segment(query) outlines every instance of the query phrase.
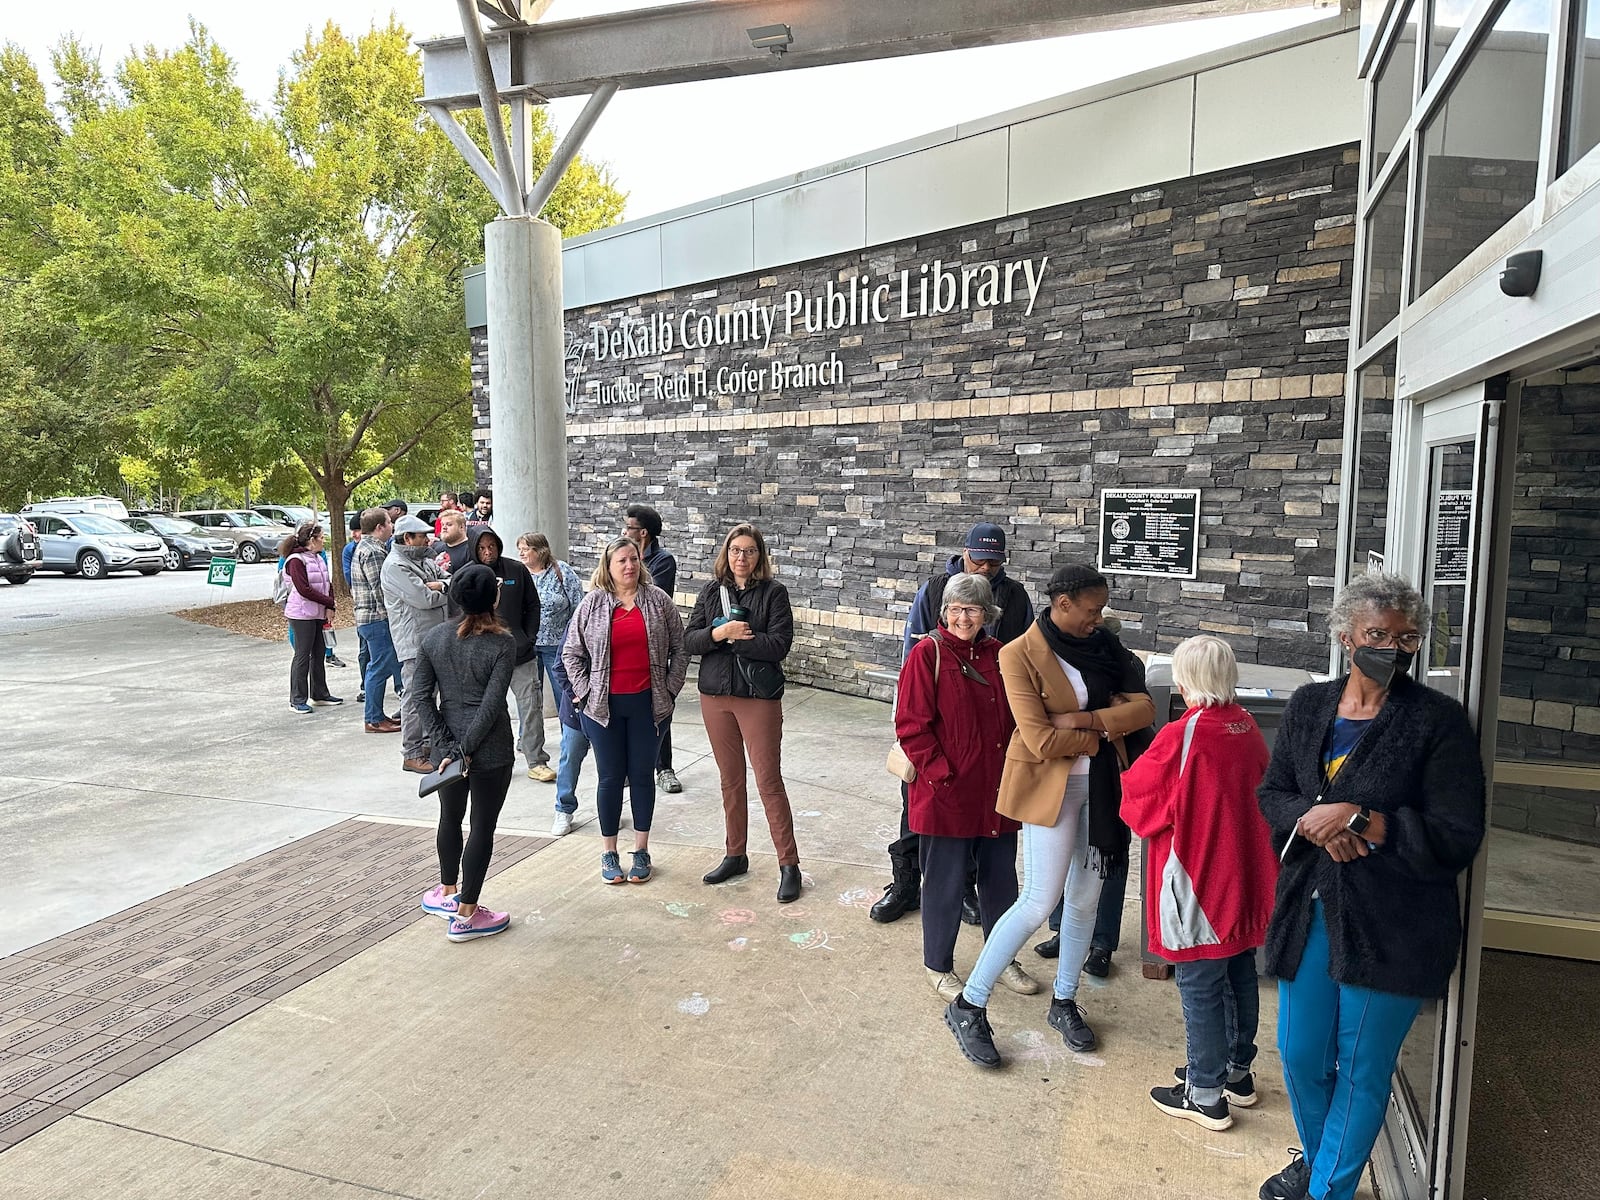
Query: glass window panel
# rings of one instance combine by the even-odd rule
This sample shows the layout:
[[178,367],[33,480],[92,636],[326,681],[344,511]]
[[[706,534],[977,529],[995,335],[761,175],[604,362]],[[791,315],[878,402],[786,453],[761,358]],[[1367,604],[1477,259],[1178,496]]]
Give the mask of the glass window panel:
[[1375,178],[1393,151],[1397,140],[1412,112],[1419,0],[1408,5],[1403,22],[1374,79],[1373,102],[1373,134],[1371,148],[1371,177]]
[[1532,200],[1536,186],[1551,8],[1523,0],[1501,6],[1423,131],[1420,215],[1414,295],[1423,294]]
[[1431,81],[1439,65],[1461,28],[1463,19],[1472,5],[1473,0],[1434,0],[1432,7],[1429,44],[1425,64],[1425,83]]
[[1351,578],[1382,562],[1385,551],[1394,412],[1396,349],[1393,345],[1364,366],[1359,374],[1354,487],[1348,513],[1351,524]]
[[1566,169],[1600,143],[1600,0],[1575,0],[1573,49],[1567,102],[1565,146],[1561,169]]
[[1366,271],[1361,332],[1363,342],[1374,336],[1398,314],[1401,302],[1406,206],[1409,193],[1409,163],[1402,163],[1372,206],[1366,221]]

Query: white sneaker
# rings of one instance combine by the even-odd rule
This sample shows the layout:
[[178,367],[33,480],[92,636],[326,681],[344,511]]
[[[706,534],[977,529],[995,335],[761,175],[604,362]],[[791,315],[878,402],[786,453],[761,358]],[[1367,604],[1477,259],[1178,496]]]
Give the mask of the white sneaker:
[[551,829],[551,836],[559,838],[571,832],[574,826],[573,814],[558,810],[555,814]]
[[1026,995],[1037,994],[1040,990],[1040,984],[1024,970],[1017,961],[1014,960],[1000,972],[999,982],[1015,993]]
[[962,993],[964,982],[953,972],[938,972],[931,969],[925,968],[929,980],[935,991],[948,1002],[954,1002]]

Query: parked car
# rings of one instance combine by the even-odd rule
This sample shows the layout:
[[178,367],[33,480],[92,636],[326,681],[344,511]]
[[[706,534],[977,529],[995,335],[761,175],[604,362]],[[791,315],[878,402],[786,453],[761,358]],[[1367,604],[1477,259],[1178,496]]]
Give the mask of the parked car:
[[165,548],[160,538],[137,532],[118,520],[93,512],[62,513],[44,512],[28,516],[36,526],[41,553],[40,569],[60,571],[68,575],[80,574],[87,579],[99,579],[114,571],[135,570],[144,575],[154,575],[163,569]]
[[250,510],[270,520],[293,529],[306,521],[316,521],[320,519],[312,508],[298,505],[253,505]]
[[34,513],[53,512],[75,513],[82,512],[98,513],[120,521],[129,515],[129,511],[121,500],[107,495],[94,496],[60,497],[30,503],[21,509],[22,514],[31,517]]
[[236,547],[233,539],[211,532],[184,518],[153,513],[131,515],[124,523],[137,532],[146,533],[160,538],[165,545],[164,566],[173,571],[209,565],[213,557],[235,557]]
[[231,539],[236,544],[238,561],[251,565],[265,559],[276,559],[278,547],[284,538],[293,532],[292,528],[273,522],[253,511],[216,509],[182,512],[177,516],[191,521],[215,535]]
[[27,583],[40,565],[41,553],[36,531],[28,519],[16,514],[0,512],[0,573],[12,584],[18,585]]

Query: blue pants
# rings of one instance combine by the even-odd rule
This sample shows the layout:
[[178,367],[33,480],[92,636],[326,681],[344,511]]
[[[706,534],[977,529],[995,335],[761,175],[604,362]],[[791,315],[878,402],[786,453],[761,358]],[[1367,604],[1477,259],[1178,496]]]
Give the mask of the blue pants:
[[1311,1173],[1309,1194],[1319,1200],[1352,1200],[1382,1125],[1399,1051],[1421,1007],[1422,1000],[1336,983],[1328,976],[1329,954],[1322,902],[1314,902],[1308,941],[1293,981],[1279,980],[1279,1047],[1292,1111]]
[[1221,1097],[1223,1083],[1244,1078],[1256,1056],[1255,1037],[1259,1021],[1259,994],[1254,950],[1247,950],[1228,958],[1176,962],[1175,973],[1185,1024],[1187,1051],[1186,1079],[1189,1093],[1200,1104],[1215,1104]]
[[659,746],[659,729],[653,718],[651,693],[648,689],[635,694],[611,693],[609,724],[603,727],[584,714],[580,715],[583,732],[594,748],[598,776],[597,809],[602,837],[615,838],[620,827],[623,781],[628,780],[633,827],[638,832],[647,832],[651,825],[656,793],[654,773]]
[[367,623],[358,626],[358,634],[362,640],[368,660],[363,684],[366,693],[364,714],[366,723],[375,725],[385,720],[385,702],[388,683],[393,680],[398,689],[400,685],[400,669],[387,620]]
[[[1090,945],[1104,950],[1109,954],[1115,953],[1119,947],[1122,920],[1129,867],[1128,856],[1123,856],[1119,863],[1108,870],[1103,883]],[[1059,933],[1063,912],[1063,902],[1058,902],[1049,919],[1050,931]]]
[[576,812],[578,805],[575,792],[582,765],[591,748],[590,741],[581,730],[562,724],[561,728],[562,734],[557,772],[555,809],[569,814]]

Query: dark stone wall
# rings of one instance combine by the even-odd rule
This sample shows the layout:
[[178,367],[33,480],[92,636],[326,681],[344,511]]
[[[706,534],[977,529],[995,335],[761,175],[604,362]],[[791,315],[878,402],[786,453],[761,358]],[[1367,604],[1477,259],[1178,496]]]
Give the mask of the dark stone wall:
[[[1224,635],[1247,661],[1325,668],[1337,515],[1357,172],[1355,148],[1338,147],[777,269],[567,312],[569,338],[588,339],[590,327],[694,308],[721,312],[780,299],[792,287],[814,296],[864,273],[880,281],[929,261],[971,264],[1050,255],[1050,265],[1031,318],[1016,304],[854,327],[751,347],[665,354],[584,369],[609,387],[623,375],[644,394],[636,403],[597,405],[581,390],[569,424],[572,557],[585,565],[634,500],[657,505],[680,563],[680,599],[704,583],[720,536],[735,520],[752,519],[765,529],[802,627],[789,674],[836,690],[884,696],[899,658],[901,622],[916,590],[978,519],[995,519],[1010,531],[1010,570],[1035,592],[1056,564],[1096,558],[1099,491],[1111,487],[1199,487],[1202,492],[1201,570],[1195,581],[1115,575],[1112,600],[1131,646],[1163,649],[1202,629]],[[751,394],[651,398],[655,379],[677,375],[696,356],[708,369],[829,359],[841,361],[842,383]],[[480,427],[488,419],[482,331],[473,341]]]
[[[1590,371],[1562,382],[1523,389],[1515,475],[1497,754],[1502,759],[1542,761],[1570,766],[1600,766],[1600,484],[1594,473],[1600,458],[1600,371]],[[1494,824],[1545,836],[1600,845],[1600,792],[1501,785],[1495,787]]]

